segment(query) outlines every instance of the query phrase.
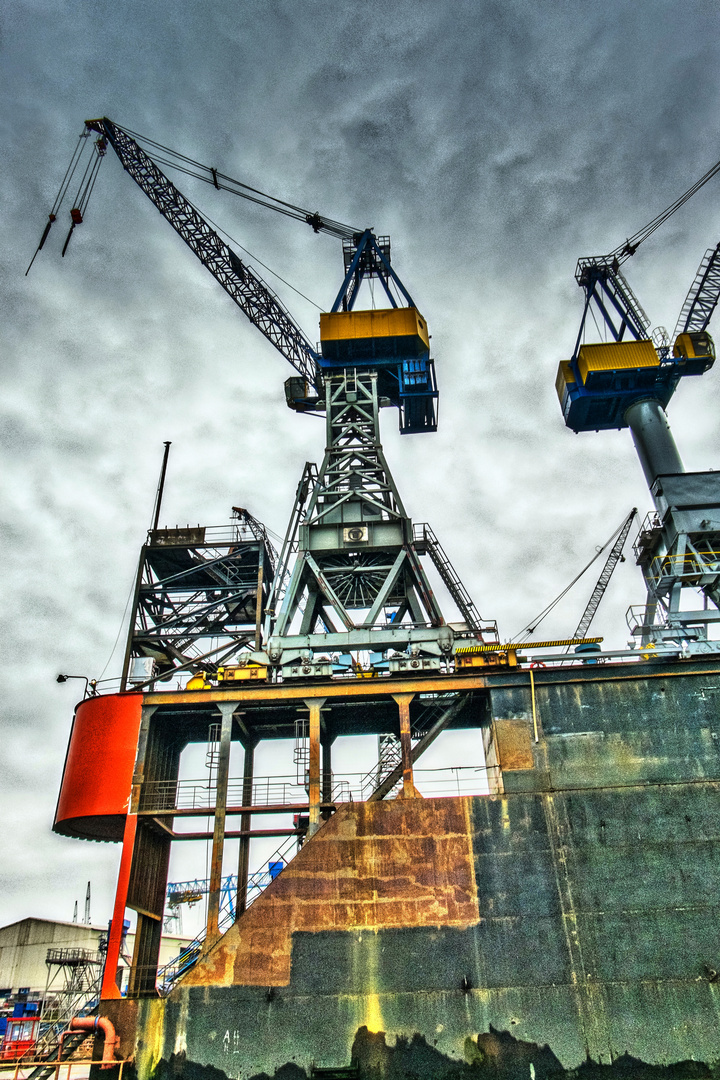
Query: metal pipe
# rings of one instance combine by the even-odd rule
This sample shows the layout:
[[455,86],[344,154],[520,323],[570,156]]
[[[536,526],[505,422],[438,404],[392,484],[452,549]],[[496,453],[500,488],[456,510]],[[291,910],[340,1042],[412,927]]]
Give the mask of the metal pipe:
[[321,798],[323,804],[328,804],[332,802],[332,739],[325,734],[325,739],[321,738],[322,756],[322,785]]
[[[247,810],[241,814],[241,832],[248,834],[241,837],[239,842],[238,881],[235,917],[237,921],[246,910],[249,868],[249,857],[251,822],[251,812]],[[254,756],[255,742],[248,740],[244,746],[243,780],[242,803],[245,808],[250,807],[252,803],[253,791]]]
[[536,702],[534,676],[534,672],[531,664],[529,671],[531,693],[532,715],[533,725],[534,741],[537,745],[539,741],[538,722],[537,717]]
[[104,1037],[104,1043],[101,1069],[111,1069],[115,1064],[114,1052],[120,1040],[115,1031],[114,1026],[108,1017],[99,1016],[95,1017],[73,1017],[70,1022],[69,1031],[91,1031],[102,1030]]
[[664,410],[657,400],[649,399],[634,403],[627,411],[624,418],[630,428],[638,456],[649,487],[651,488],[658,475],[684,473],[685,470],[677,448]]
[[168,459],[171,441],[164,441],[164,454],[156,497],[154,517],[152,529],[153,533],[157,531],[158,527],[164,488]]
[[216,795],[208,903],[207,927],[205,943],[205,950],[209,949],[220,938],[219,922],[220,898],[222,883],[222,868],[226,827],[226,812],[230,754],[233,714],[236,707],[234,702],[224,702],[219,705],[222,718],[216,782]]

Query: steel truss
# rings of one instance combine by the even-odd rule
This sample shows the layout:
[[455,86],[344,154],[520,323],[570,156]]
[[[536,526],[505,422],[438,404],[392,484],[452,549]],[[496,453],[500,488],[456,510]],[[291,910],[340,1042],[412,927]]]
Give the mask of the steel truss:
[[714,248],[709,248],[704,255],[684,303],[672,339],[673,343],[679,334],[687,332],[703,332],[707,327],[720,297],[720,243]]
[[[131,624],[122,679],[123,689],[131,682],[150,685],[177,672],[212,671],[240,653],[260,646],[261,622],[274,577],[276,557],[263,526],[246,511],[234,507],[235,521],[227,528],[166,529],[151,531],[141,552]],[[133,658],[146,658],[154,663],[133,665]]]
[[582,341],[586,320],[592,303],[597,309],[615,342],[623,341],[626,333],[634,340],[647,339],[650,322],[629,284],[620,270],[616,260],[605,258],[585,258],[578,261],[576,272],[576,280],[586,293],[585,306],[573,358],[575,362]]
[[377,374],[348,370],[326,378],[327,450],[299,528],[298,554],[272,633],[280,637],[287,636],[301,605],[303,610],[298,634],[360,629],[367,630],[408,621],[415,627],[440,627],[444,621],[412,542],[412,528],[389,470],[380,442]]
[[250,320],[312,386],[318,383],[317,353],[290,315],[264,281],[255,274],[218,235],[131,136],[107,118],[86,121],[86,127],[97,132],[109,141],[127,172]]
[[[656,511],[647,516],[634,545],[636,560],[642,570],[647,590],[645,609],[629,608],[628,627],[644,643],[684,643],[690,650],[707,648],[708,624],[720,622],[720,473],[706,472],[658,476],[651,488]],[[703,608],[690,609],[684,602],[689,590],[701,593]]]
[[286,662],[303,650],[407,648],[409,644],[436,656],[452,648],[452,638],[419,557],[430,551],[472,631],[480,630],[481,620],[447,557],[426,525],[416,536],[384,456],[379,436],[378,373],[347,370],[325,377],[327,442],[325,456],[317,476],[306,470],[302,481],[279,563],[287,568],[293,551],[297,552],[291,574],[277,577],[277,590],[270,601],[266,630],[269,660]]

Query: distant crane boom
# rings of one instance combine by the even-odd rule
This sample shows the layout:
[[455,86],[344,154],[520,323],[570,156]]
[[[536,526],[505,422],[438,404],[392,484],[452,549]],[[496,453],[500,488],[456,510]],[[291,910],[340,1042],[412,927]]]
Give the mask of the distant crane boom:
[[633,521],[637,513],[637,508],[633,508],[625,520],[615,541],[581,619],[573,635],[573,639],[584,639],[606,590],[611,577],[620,558]]
[[673,343],[679,334],[689,332],[703,332],[707,327],[720,297],[720,243],[714,248],[709,248],[704,255],[684,303],[672,338]]
[[317,352],[268,286],[236,255],[130,135],[107,118],[86,121],[86,127],[107,139],[126,170],[161,213],[251,321],[291,364],[309,384],[317,389],[319,382]]

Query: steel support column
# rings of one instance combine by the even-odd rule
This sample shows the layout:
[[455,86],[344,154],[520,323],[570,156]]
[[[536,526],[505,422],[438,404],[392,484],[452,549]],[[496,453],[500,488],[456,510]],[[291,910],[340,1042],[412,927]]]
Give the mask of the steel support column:
[[208,903],[207,930],[204,949],[208,949],[219,939],[219,916],[223,861],[230,750],[233,717],[236,707],[236,702],[223,702],[218,705],[222,716],[220,743],[218,754],[214,825]]
[[322,804],[332,803],[332,739],[325,735],[321,742],[322,750]]
[[684,467],[670,429],[666,414],[660,403],[654,400],[643,400],[632,405],[625,414],[625,420],[630,428],[632,436],[641,465],[648,484],[651,489],[658,475],[684,473]]
[[399,723],[402,761],[403,793],[403,798],[412,798],[416,796],[416,792],[413,780],[413,768],[410,717],[410,703],[415,695],[411,693],[397,694],[392,695],[399,707]]
[[309,712],[309,822],[307,836],[309,840],[318,830],[320,826],[320,809],[321,801],[320,778],[320,724],[321,710],[326,698],[312,698],[304,700]]
[[137,814],[129,813],[126,817],[121,858],[112,919],[108,941],[101,992],[101,999],[121,998],[121,992],[116,981],[123,936],[123,929],[137,825]]
[[[239,842],[238,883],[236,902],[236,922],[247,908],[247,892],[249,869],[249,862],[250,836],[242,836]],[[242,800],[243,806],[252,806],[252,797],[255,742],[247,740],[244,745],[243,781]],[[241,832],[249,832],[251,827],[251,813],[243,813],[241,817]]]

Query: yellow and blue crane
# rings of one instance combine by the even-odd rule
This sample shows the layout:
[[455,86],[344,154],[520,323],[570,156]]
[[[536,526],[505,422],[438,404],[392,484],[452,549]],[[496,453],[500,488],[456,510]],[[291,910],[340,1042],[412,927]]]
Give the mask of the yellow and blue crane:
[[[496,624],[483,621],[429,526],[413,523],[405,510],[381,448],[379,419],[381,408],[397,408],[402,434],[433,432],[437,427],[438,392],[427,323],[392,265],[389,237],[376,235],[372,228],[358,229],[267,194],[103,117],[87,121],[37,250],[41,250],[75,175],[81,175],[63,255],[76,226],[82,222],[100,165],[111,147],[127,172],[243,312],[296,370],[285,383],[286,403],[295,411],[325,414],[325,455],[319,468],[308,464],[301,480],[277,567],[259,551],[268,573],[253,605],[249,578],[234,601],[217,604],[218,587],[234,596],[241,585],[234,547],[213,563],[212,574],[198,577],[199,537],[151,537],[141,559],[133,626],[123,681],[131,658],[159,661],[165,678],[178,670],[202,671],[200,637],[228,632],[226,655],[245,649],[257,671],[268,670],[283,678],[325,677],[333,672],[332,654],[367,653],[386,670],[405,670],[406,665],[440,671],[452,656],[456,632],[445,620],[420,558],[429,554],[465,622],[460,635],[497,641]],[[331,309],[320,315],[319,346],[313,344],[275,294],[162,171],[161,164],[298,220],[342,240],[344,277]],[[362,310],[357,305],[362,284],[379,282],[388,306]],[[182,565],[157,549],[161,546],[194,543]],[[244,622],[237,620],[252,607],[256,618],[253,650]],[[263,581],[264,570],[255,568],[256,581]],[[200,582],[204,589],[184,595]]]
[[[665,410],[682,377],[703,375],[715,362],[715,348],[707,328],[720,297],[720,244],[706,250],[686,298],[671,339],[662,326],[650,334],[650,322],[620,268],[648,237],[720,170],[719,161],[669,207],[608,255],[579,259],[575,278],[585,294],[584,308],[573,356],[559,365],[556,387],[566,425],[576,432],[629,428],[656,508],[644,521],[634,549],[645,579],[647,595],[643,610],[634,606],[628,613],[628,628],[644,643],[681,644],[684,649],[709,648],[708,625],[720,622],[720,480],[714,471],[687,473],[669,427]],[[610,340],[591,344],[584,341],[589,314],[599,317]],[[688,606],[686,589],[700,592],[702,606]]]

